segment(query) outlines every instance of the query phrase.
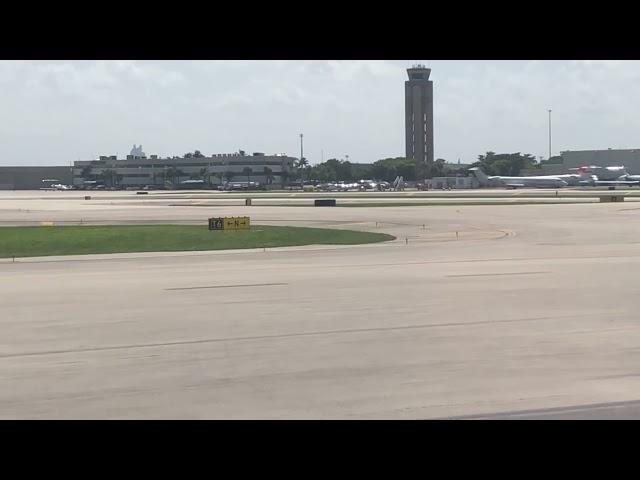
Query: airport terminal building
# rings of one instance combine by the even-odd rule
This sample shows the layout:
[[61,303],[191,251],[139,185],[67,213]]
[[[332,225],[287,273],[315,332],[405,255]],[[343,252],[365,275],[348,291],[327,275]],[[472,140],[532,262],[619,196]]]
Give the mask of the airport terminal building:
[[75,161],[73,169],[73,186],[80,187],[90,182],[97,182],[123,187],[162,186],[169,184],[176,186],[188,186],[195,181],[203,181],[214,186],[223,184],[228,181],[234,182],[249,181],[267,185],[279,186],[286,184],[294,167],[295,158],[283,154],[269,155],[258,152],[248,155],[242,150],[237,153],[215,154],[210,156],[161,158],[156,155],[128,155],[126,159],[119,159],[115,156],[102,156],[95,160]]

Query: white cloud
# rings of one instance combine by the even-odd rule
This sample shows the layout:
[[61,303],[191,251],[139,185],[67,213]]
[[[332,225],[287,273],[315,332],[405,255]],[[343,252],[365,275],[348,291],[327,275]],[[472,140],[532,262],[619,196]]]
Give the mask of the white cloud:
[[[321,149],[326,157],[349,155],[353,161],[367,161],[404,154],[404,89],[407,61],[6,61],[0,63],[0,141],[3,164],[67,164],[69,160],[116,153],[123,156],[133,143],[144,143],[146,151],[163,155],[179,154],[197,148],[207,153],[239,150],[298,153],[299,132],[305,133],[305,154],[313,162],[319,161]],[[547,108],[553,109],[554,153],[566,149],[640,147],[636,106],[640,101],[640,61],[431,61],[434,95],[436,156],[454,161],[461,156],[466,162],[487,151],[519,151],[547,156]]]

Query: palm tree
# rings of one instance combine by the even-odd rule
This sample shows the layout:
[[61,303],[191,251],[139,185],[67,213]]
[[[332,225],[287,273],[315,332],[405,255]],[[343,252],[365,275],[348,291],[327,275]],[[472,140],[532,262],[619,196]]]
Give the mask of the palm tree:
[[110,168],[103,170],[100,176],[103,181],[108,184],[109,188],[114,186],[114,179],[117,174],[117,172],[113,169]]
[[105,169],[96,175],[96,179],[99,180],[101,180],[105,185],[109,182],[107,182],[108,174],[108,170]]
[[283,186],[285,185],[290,177],[290,173],[286,170],[283,170],[281,173],[281,181]]
[[169,168],[165,165],[163,168],[163,188],[166,188],[168,174]]
[[212,186],[211,179],[213,173],[210,168],[211,167],[205,167],[200,169],[200,173],[202,177],[203,181],[204,180],[206,176],[208,186],[210,187]]
[[265,174],[267,184],[271,184],[272,183],[274,178],[272,169],[268,167],[264,167],[264,176]]
[[177,168],[175,168],[174,174],[178,179],[178,183],[180,183],[180,178],[186,175],[186,173],[181,170]]
[[179,183],[180,177],[184,176],[186,174],[184,172],[177,168],[173,166],[171,166],[166,170],[165,175],[167,177],[171,179],[171,183],[175,185],[176,181],[176,177],[178,179],[178,183]]
[[86,165],[88,166],[83,167],[81,173],[82,178],[87,180],[91,180],[92,174],[92,166],[90,165]]
[[250,182],[250,177],[253,172],[251,168],[250,167],[246,167],[243,169],[243,173],[247,176],[247,181]]
[[301,175],[301,179],[304,180],[302,173],[302,171],[303,173],[308,165],[308,163],[307,159],[303,157],[303,158],[300,159],[297,164],[297,169],[300,171]]
[[168,177],[173,185],[175,179],[176,173],[176,168],[172,166],[171,166],[166,169],[164,173],[165,175],[165,184]]

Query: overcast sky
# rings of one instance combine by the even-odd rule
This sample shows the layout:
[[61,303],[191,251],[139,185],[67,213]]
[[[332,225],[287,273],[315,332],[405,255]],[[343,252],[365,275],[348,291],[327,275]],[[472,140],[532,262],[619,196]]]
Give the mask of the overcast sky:
[[[391,156],[404,156],[404,84],[407,66],[415,61],[0,61],[0,165],[67,165],[71,161],[116,154],[120,157],[128,154],[133,144],[142,144],[146,154],[177,155],[198,149],[206,155],[239,151],[278,153],[299,157],[299,134],[304,133],[305,156],[313,163],[333,157],[364,163]],[[553,152],[585,149],[640,148],[640,61],[424,61],[431,68],[434,85],[434,116],[435,156],[453,162],[470,162],[486,151],[527,153],[548,157],[548,108],[552,109]]]

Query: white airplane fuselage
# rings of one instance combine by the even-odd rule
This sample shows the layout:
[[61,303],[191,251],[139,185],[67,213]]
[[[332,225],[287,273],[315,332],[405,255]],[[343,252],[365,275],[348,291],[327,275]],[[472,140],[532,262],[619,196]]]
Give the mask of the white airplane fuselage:
[[497,177],[489,177],[490,180],[496,181],[504,186],[514,188],[520,187],[541,188],[561,188],[568,185],[567,182],[557,177],[547,177],[543,176],[535,177],[506,177],[501,176]]
[[494,183],[509,188],[561,188],[568,185],[568,182],[558,176],[524,176],[520,177],[502,176],[488,176],[479,168],[469,169],[474,172],[481,184],[489,184]]

